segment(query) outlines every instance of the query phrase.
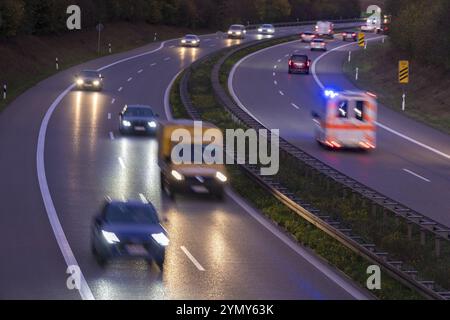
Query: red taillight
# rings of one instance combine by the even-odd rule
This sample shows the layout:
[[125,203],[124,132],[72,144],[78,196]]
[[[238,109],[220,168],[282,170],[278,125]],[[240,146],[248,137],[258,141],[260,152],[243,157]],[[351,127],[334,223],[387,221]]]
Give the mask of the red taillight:
[[347,33],[343,33],[344,38],[346,35],[347,37]]
[[309,59],[307,62],[307,67],[311,67],[310,66],[311,61]]
[[292,66],[293,65],[293,61],[291,60],[289,60],[289,66]]

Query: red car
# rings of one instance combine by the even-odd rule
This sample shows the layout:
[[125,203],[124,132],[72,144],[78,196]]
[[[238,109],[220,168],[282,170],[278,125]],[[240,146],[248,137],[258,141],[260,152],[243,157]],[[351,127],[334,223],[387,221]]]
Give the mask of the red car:
[[295,54],[291,56],[289,60],[288,65],[289,71],[288,69],[289,74],[296,73],[303,73],[308,74],[310,73],[310,69],[311,61],[308,57],[307,55],[303,55]]

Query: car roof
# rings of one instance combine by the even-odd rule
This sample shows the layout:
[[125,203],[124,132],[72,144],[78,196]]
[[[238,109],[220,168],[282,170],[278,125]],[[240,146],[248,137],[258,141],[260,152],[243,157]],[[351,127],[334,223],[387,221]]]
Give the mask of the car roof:
[[230,28],[238,27],[241,28],[245,28],[244,25],[238,24],[233,24],[235,25],[231,25]]
[[185,37],[197,37],[197,35],[192,34],[189,34],[185,35]]
[[132,109],[136,108],[143,109],[147,109],[152,110],[152,108],[151,107],[147,105],[135,104],[129,104],[124,106],[126,107],[124,108],[128,109]]
[[261,26],[271,26],[272,27],[274,25],[270,24],[264,24]]

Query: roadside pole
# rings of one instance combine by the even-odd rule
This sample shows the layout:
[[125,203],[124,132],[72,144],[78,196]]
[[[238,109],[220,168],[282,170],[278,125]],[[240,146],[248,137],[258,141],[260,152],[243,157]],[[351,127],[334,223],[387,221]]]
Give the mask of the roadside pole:
[[3,100],[6,100],[7,96],[7,86],[5,83],[3,86]]
[[57,72],[59,69],[59,61],[58,57],[56,57],[55,61],[55,65]]
[[349,64],[351,62],[351,58],[352,52],[350,51],[349,50],[348,59]]
[[358,81],[359,77],[359,69],[360,68],[356,67],[355,74],[355,80]]
[[96,28],[98,32],[98,36],[97,51],[99,55],[101,51],[101,33],[103,30],[104,29],[104,25],[101,23],[99,23],[96,27]]
[[406,111],[406,85],[409,84],[409,61],[407,60],[401,60],[400,62],[399,60],[398,80],[400,84],[402,87],[403,94],[402,95],[402,111]]

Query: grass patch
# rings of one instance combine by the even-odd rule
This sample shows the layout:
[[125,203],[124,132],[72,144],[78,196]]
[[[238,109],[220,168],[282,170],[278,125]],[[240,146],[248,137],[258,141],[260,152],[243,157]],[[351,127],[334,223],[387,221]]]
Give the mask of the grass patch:
[[[366,52],[362,51],[355,52],[351,63],[345,62],[344,67],[345,72],[354,84],[364,89],[372,91],[377,94],[381,103],[388,107],[407,115],[412,118],[427,124],[450,135],[450,92],[448,89],[450,86],[450,80],[449,73],[441,70],[439,68],[423,65],[418,62],[412,61],[410,67],[410,84],[403,86],[398,83],[398,60],[405,60],[392,46],[388,40],[385,44],[374,44],[369,46]],[[406,112],[401,111],[402,94],[405,88],[407,95]],[[359,67],[359,81],[354,80],[355,67]]]
[[[289,209],[269,193],[244,174],[238,166],[228,166],[231,184],[234,189],[268,217],[296,239],[301,244],[311,249],[318,255],[325,259],[328,263],[342,271],[364,288],[367,278],[366,270],[370,263],[326,234],[321,231]],[[193,70],[189,84],[189,90],[193,103],[200,112],[203,120],[214,123],[222,129],[238,128],[229,115],[217,101],[214,96],[210,79],[211,70],[214,65],[221,57],[223,52],[207,59],[199,66]],[[418,294],[394,280],[388,274],[382,273],[382,290],[373,292],[379,299],[422,299]],[[181,102],[179,98],[171,101],[174,109],[184,107],[174,105]],[[179,95],[178,86],[172,89],[174,95]]]

